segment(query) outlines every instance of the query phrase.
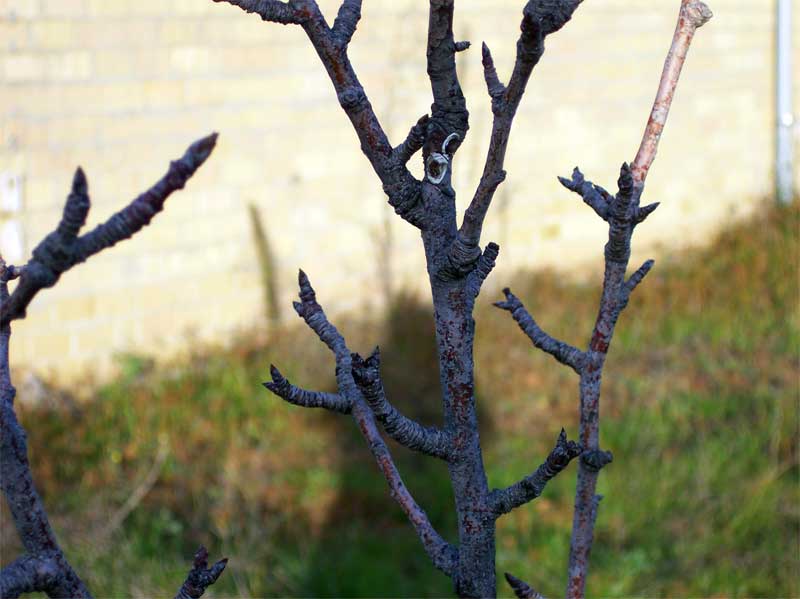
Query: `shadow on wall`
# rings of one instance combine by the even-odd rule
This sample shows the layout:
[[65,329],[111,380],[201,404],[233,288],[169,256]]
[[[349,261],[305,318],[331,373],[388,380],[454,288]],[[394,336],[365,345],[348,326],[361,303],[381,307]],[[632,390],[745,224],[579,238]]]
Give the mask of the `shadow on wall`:
[[267,324],[272,326],[280,324],[282,317],[281,307],[278,300],[277,273],[277,265],[263,220],[260,209],[254,203],[248,203],[248,212],[252,230],[254,247],[258,262],[260,278],[263,291],[265,316]]

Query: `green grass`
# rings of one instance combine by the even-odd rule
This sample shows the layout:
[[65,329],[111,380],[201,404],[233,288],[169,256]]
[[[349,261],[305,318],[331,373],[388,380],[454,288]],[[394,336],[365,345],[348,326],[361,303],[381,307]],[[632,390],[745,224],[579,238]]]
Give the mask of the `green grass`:
[[[158,365],[134,355],[122,359],[123,376],[71,410],[53,412],[18,406],[29,435],[35,476],[67,553],[98,596],[152,596],[177,590],[196,545],[206,543],[213,556],[229,555],[230,567],[210,592],[211,596],[440,596],[451,594],[450,582],[429,564],[404,516],[388,497],[385,485],[350,419],[288,406],[260,387],[274,361],[290,379],[308,387],[332,388],[332,358],[308,330],[292,325],[264,343],[242,336],[230,352],[200,348],[184,363]],[[588,589],[592,597],[650,596],[783,597],[800,595],[800,499],[798,469],[798,238],[800,210],[788,207],[726,231],[707,248],[681,253],[655,266],[621,318],[605,371],[601,428],[602,445],[616,457],[600,478],[601,503]],[[577,376],[532,347],[507,314],[489,307],[493,297],[482,297],[477,314],[477,385],[486,465],[492,486],[508,485],[540,464],[563,425],[574,438],[577,432]],[[438,420],[438,382],[430,312],[413,299],[400,296],[386,322],[339,322],[352,348],[363,352],[380,342],[388,393],[403,409],[432,424]],[[498,521],[498,571],[512,571],[553,597],[563,594],[575,476],[573,466],[549,484],[544,496]],[[552,273],[518,273],[512,286],[545,329],[571,343],[584,346],[594,320],[600,286],[572,283]],[[455,538],[446,468],[395,447],[399,467],[408,485],[443,534]],[[119,528],[104,534],[107,524],[151,468],[161,443],[169,450],[157,482]],[[3,527],[2,560],[10,561],[18,550],[13,530]]]

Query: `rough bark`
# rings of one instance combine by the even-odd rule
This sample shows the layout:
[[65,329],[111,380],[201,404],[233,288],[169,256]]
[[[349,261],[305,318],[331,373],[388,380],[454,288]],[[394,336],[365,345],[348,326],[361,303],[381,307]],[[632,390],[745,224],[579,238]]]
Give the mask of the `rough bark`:
[[[16,597],[27,592],[45,592],[48,596],[70,598],[91,597],[89,590],[71,566],[54,533],[41,498],[36,490],[28,459],[27,436],[18,420],[14,409],[15,389],[12,383],[9,362],[9,348],[12,321],[24,317],[29,304],[40,290],[53,286],[64,272],[102,250],[130,237],[150,222],[172,192],[181,188],[213,151],[216,138],[214,134],[192,144],[182,158],[173,162],[163,178],[124,209],[90,232],[79,236],[90,207],[87,182],[83,170],[77,168],[60,223],[33,251],[31,259],[22,267],[8,266],[0,256],[0,486],[26,554],[0,570],[0,597]],[[211,570],[214,576],[202,576],[196,556],[195,567],[178,597],[197,597],[220,575],[225,562],[218,562]],[[14,292],[9,294],[9,282],[18,279]]]

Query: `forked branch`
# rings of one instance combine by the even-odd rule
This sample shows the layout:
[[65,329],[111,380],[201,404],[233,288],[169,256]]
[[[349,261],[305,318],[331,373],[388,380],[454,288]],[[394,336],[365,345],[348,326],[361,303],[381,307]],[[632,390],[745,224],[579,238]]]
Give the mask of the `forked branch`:
[[576,373],[580,374],[586,357],[584,352],[547,334],[536,322],[519,299],[508,288],[504,288],[503,292],[506,297],[505,301],[496,302],[494,305],[499,308],[510,312],[522,331],[530,338],[534,346],[551,355],[558,361],[572,368]]
[[465,213],[459,232],[459,238],[466,246],[477,246],[480,240],[483,223],[497,187],[505,179],[504,160],[514,118],[532,72],[544,52],[544,40],[546,36],[562,28],[570,19],[582,0],[529,0],[524,7],[514,67],[507,86],[501,84],[488,46],[483,45],[483,59],[484,75],[494,114],[491,137],[483,172],[474,196]]
[[74,175],[71,192],[66,201],[62,218],[57,228],[40,242],[32,252],[32,259],[16,273],[20,277],[17,287],[0,310],[0,320],[3,324],[24,317],[28,305],[40,290],[55,285],[63,273],[102,250],[132,236],[150,222],[155,215],[163,209],[164,203],[171,193],[184,187],[187,181],[206,160],[214,148],[218,136],[214,133],[192,144],[181,159],[172,162],[165,176],[149,189],[134,200],[125,208],[91,231],[77,236],[85,223],[90,206],[87,181],[82,169],[78,168]]
[[[52,597],[91,597],[89,590],[71,566],[57,541],[42,501],[35,487],[28,458],[26,433],[19,422],[14,409],[15,389],[11,381],[9,362],[9,348],[12,320],[24,318],[28,305],[41,289],[53,286],[64,272],[102,250],[130,237],[150,222],[172,192],[183,187],[186,182],[209,156],[215,145],[216,133],[193,143],[182,158],[172,163],[167,173],[161,180],[126,207],[89,233],[79,236],[90,207],[87,182],[82,170],[77,168],[61,220],[54,231],[36,246],[30,261],[22,267],[7,266],[0,255],[0,486],[26,554],[0,570],[0,597],[15,597],[28,592],[43,592]],[[205,578],[198,571],[187,580],[197,582],[180,597],[198,597],[221,573],[224,563],[219,561]],[[15,291],[9,295],[8,282],[19,278]]]
[[566,430],[562,429],[555,446],[546,459],[533,473],[511,486],[501,490],[494,490],[490,498],[493,511],[496,517],[500,516],[535,499],[541,495],[547,483],[568,466],[570,462],[581,454],[582,450],[581,446],[574,441],[567,441]]
[[411,148],[415,142],[398,152],[394,152],[386,134],[356,74],[348,55],[348,46],[360,20],[361,0],[343,0],[333,26],[329,26],[315,0],[294,0],[288,3],[275,1],[253,0],[213,0],[237,6],[243,10],[261,15],[262,19],[282,23],[300,24],[317,53],[333,85],[340,105],[348,117],[358,137],[362,151],[369,161],[382,184],[390,204],[401,217],[416,227],[423,227],[424,213],[420,205],[421,182],[412,175],[405,165],[416,150]]
[[366,360],[356,353],[352,354],[352,371],[354,379],[366,401],[388,435],[402,445],[410,449],[445,460],[452,458],[453,440],[450,435],[435,427],[426,427],[399,412],[387,399],[380,375],[380,351],[377,347]]
[[[368,366],[360,363],[362,359],[356,354],[351,354],[342,335],[330,322],[316,299],[316,294],[306,274],[301,270],[299,274],[300,302],[295,302],[294,306],[297,313],[335,355],[336,376],[339,395],[327,394],[325,401],[333,405],[317,406],[319,395],[313,400],[291,402],[308,407],[324,407],[346,413],[337,407],[347,405],[387,483],[392,497],[406,514],[434,565],[448,575],[452,573],[457,561],[457,549],[445,541],[432,525],[425,512],[416,502],[403,482],[386,444],[381,436],[374,414],[364,395],[363,388],[369,388],[371,392],[378,392],[369,381],[372,375],[369,370],[375,366],[374,362]],[[427,448],[437,452],[446,452],[445,434],[430,429],[420,432],[418,424],[404,418],[390,408],[386,412],[385,398],[372,398],[387,422],[397,435],[410,443],[412,438],[417,440],[421,446],[416,449]],[[264,384],[267,388],[286,399],[288,382],[273,370],[273,383]],[[415,425],[414,430],[406,428],[409,424]],[[355,379],[360,376],[359,385]]]

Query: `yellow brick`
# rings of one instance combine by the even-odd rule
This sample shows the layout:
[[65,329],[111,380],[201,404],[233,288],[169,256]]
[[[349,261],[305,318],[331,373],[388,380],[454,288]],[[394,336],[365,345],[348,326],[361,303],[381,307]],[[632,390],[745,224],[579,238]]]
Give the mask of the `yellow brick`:
[[0,0],[0,17],[10,19],[33,19],[40,15],[40,0]]
[[76,28],[73,22],[65,20],[42,20],[31,22],[29,26],[30,30],[31,45],[38,49],[64,49],[73,47],[80,44],[81,40],[77,36]]
[[0,21],[0,39],[5,48],[12,50],[24,49],[28,47],[30,38],[29,33],[29,27],[28,23],[16,21],[12,21],[4,22]]
[[76,17],[85,15],[87,10],[87,5],[86,0],[42,0],[42,4],[41,9],[43,14],[49,17]]
[[49,56],[47,63],[47,72],[48,78],[52,81],[75,81],[88,79],[92,73],[92,65],[91,56],[88,51],[81,51],[79,52],[70,52]]

